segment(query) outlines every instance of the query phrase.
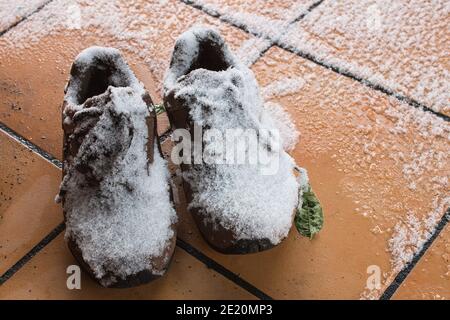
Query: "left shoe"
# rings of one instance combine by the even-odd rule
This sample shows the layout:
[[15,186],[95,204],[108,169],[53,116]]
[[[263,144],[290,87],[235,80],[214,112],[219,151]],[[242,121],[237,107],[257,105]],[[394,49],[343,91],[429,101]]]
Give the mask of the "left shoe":
[[167,165],[162,156],[156,129],[156,116],[150,96],[125,62],[118,50],[110,48],[92,47],[80,53],[73,63],[63,105],[62,121],[64,133],[63,154],[63,177],[59,197],[62,202],[66,227],[66,241],[74,257],[93,279],[105,287],[129,287],[143,284],[162,276],[168,268],[173,254],[176,241],[176,213],[173,206]]

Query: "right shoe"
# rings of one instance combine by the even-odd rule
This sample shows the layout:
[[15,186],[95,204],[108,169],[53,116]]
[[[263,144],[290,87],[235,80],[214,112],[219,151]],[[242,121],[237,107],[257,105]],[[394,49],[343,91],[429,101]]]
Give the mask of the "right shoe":
[[162,156],[156,129],[156,117],[151,98],[116,49],[99,47],[92,47],[81,52],[73,62],[63,104],[62,117],[64,135],[63,152],[63,179],[58,197],[62,203],[66,227],[66,241],[74,257],[93,279],[105,287],[130,287],[146,283],[163,275],[169,267],[176,241],[176,213],[173,206],[167,166]]
[[[291,157],[269,139],[265,140],[261,135],[257,147],[262,148],[272,156],[271,164],[279,164],[278,170],[270,175],[261,174],[261,166],[257,165],[194,164],[190,163],[182,163],[183,185],[189,209],[204,239],[217,251],[228,254],[242,254],[258,252],[269,249],[280,243],[289,234],[298,200],[298,185],[293,171],[295,164]],[[186,129],[194,139],[194,127],[201,127],[204,132],[209,129],[215,129],[224,135],[228,129],[252,129],[259,133],[268,127],[268,115],[264,110],[257,83],[252,72],[238,60],[230,51],[219,33],[212,29],[200,28],[192,28],[180,36],[176,41],[169,70],[167,71],[164,82],[164,104],[173,129]]]

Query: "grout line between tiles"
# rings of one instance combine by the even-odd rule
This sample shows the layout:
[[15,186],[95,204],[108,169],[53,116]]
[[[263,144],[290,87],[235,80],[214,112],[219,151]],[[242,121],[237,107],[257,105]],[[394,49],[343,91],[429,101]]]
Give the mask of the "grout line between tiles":
[[[299,16],[291,22],[290,21],[289,26],[298,22],[301,20],[309,13],[314,9],[324,2],[326,0],[319,0],[308,7],[306,11],[304,12]],[[285,33],[284,31],[283,33]]]
[[[446,121],[450,121],[450,117],[434,110],[422,103],[406,96],[395,92],[383,86],[371,82],[339,67],[319,60],[311,54],[303,52],[293,47],[283,43],[278,39],[274,39],[266,35],[251,30],[244,24],[237,23],[226,17],[222,16],[216,11],[211,8],[206,8],[202,4],[195,3],[191,0],[178,0],[183,3],[203,12],[245,32],[256,37],[262,38],[268,41],[272,44],[266,51],[272,46],[276,46],[282,49],[330,70],[334,72],[358,82],[374,90],[381,92],[413,107],[430,113]],[[324,0],[314,3],[303,15],[301,15],[296,22],[295,20],[293,23],[297,22],[313,9],[322,3]],[[256,62],[259,59],[255,59]]]
[[0,122],[0,131],[4,133],[21,144],[23,145],[37,154],[60,169],[62,168],[62,162],[50,154],[39,147],[22,136],[4,124],[4,123]]
[[286,21],[286,24],[276,37],[269,39],[271,40],[267,40],[269,43],[269,45],[261,51],[259,55],[252,63],[253,64],[257,62],[262,56],[274,46],[275,46],[278,41],[283,37],[292,25],[301,20],[314,9],[321,4],[325,0],[320,0],[315,2],[311,5],[303,12],[293,19]]
[[17,21],[12,24],[5,29],[1,31],[0,32],[0,36],[4,35],[6,33],[24,21],[28,18],[35,13],[39,12],[41,10],[47,5],[53,1],[54,0],[50,0],[48,1],[47,1],[42,4],[33,11],[23,16]]
[[249,68],[254,64],[268,51],[274,46],[272,43],[268,43],[268,44],[265,48],[261,50],[256,58],[247,65]]
[[[205,255],[200,251],[193,247],[189,244],[180,239],[177,239],[177,245],[195,258],[199,260],[207,266],[236,284],[243,289],[254,295],[258,298],[267,300],[272,298],[240,277],[239,276]],[[0,277],[0,286],[9,279],[28,262],[40,251],[63,231],[65,227],[64,223],[61,223],[34,247],[10,268]],[[60,160],[57,159],[36,145],[26,139],[4,124],[0,121],[0,132],[3,132],[16,141],[34,152],[60,169],[62,168],[62,164]],[[171,130],[169,129],[159,137],[161,143],[170,138]]]
[[208,268],[212,269],[220,274],[229,280],[233,282],[250,293],[262,300],[273,300],[273,298],[240,277],[212,259],[205,255],[201,252],[195,248],[179,238],[177,240],[177,246],[179,247],[205,264]]
[[37,244],[27,253],[11,267],[0,277],[0,286],[2,285],[9,279],[28,262],[47,245],[61,233],[64,229],[64,223],[61,223],[54,229]]
[[415,254],[412,260],[398,273],[396,277],[392,282],[385,290],[383,294],[381,295],[380,300],[390,300],[395,293],[406,279],[416,265],[424,255],[434,242],[441,232],[450,221],[450,207],[443,216],[437,225],[432,235],[425,243],[419,252]]
[[331,64],[326,63],[321,61],[312,55],[308,53],[303,52],[291,46],[289,46],[278,41],[275,45],[287,51],[300,57],[310,61],[318,65],[328,69],[334,72],[358,82],[376,91],[378,91],[395,98],[401,102],[403,102],[413,107],[432,114],[446,121],[450,121],[450,117],[446,115],[436,111],[417,101],[404,95],[396,93],[393,91],[380,85],[374,83],[345,70]]
[[169,138],[172,133],[172,131],[170,127],[169,127],[165,132],[160,135],[159,136],[160,144],[162,144]]

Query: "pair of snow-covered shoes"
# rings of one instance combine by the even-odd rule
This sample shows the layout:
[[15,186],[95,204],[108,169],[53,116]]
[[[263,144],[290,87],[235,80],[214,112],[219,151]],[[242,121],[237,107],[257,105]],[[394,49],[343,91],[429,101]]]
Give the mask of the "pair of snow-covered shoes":
[[[116,49],[93,47],[83,51],[73,63],[63,105],[64,155],[63,177],[59,197],[63,204],[66,226],[66,239],[71,252],[88,273],[102,285],[108,287],[127,287],[145,283],[164,274],[168,267],[175,247],[177,214],[174,209],[167,165],[162,155],[156,128],[156,114],[150,97]],[[297,203],[298,184],[293,172],[294,163],[279,145],[261,137],[255,144],[272,154],[271,159],[278,165],[272,174],[261,174],[260,164],[182,163],[183,185],[189,209],[205,240],[214,248],[222,253],[241,254],[261,251],[279,244],[288,235]],[[232,55],[221,36],[212,29],[194,28],[181,35],[176,42],[170,66],[164,81],[164,103],[173,129],[185,129],[194,137],[194,128],[211,129],[224,133],[228,129],[252,129],[258,132],[271,127],[271,119],[265,111],[253,73]]]

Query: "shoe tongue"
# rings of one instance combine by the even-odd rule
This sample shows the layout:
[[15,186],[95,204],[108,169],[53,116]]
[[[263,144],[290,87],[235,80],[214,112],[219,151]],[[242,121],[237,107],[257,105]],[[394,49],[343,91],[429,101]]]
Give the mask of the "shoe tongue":
[[221,130],[232,128],[240,128],[244,129],[257,127],[259,115],[253,111],[260,107],[260,101],[251,93],[258,88],[252,87],[253,83],[248,82],[243,72],[233,68],[223,71],[212,71],[204,69],[197,69],[191,72],[187,75],[179,78],[175,90],[175,98],[179,104],[188,107],[191,120],[198,125]]
[[150,164],[153,160],[154,130],[155,125],[154,118],[150,116],[146,105],[139,94],[128,88],[110,88],[104,94],[87,101],[83,109],[75,114],[73,118],[74,127],[73,134],[70,139],[71,145],[75,146],[71,153],[75,158],[75,168],[80,172],[84,173],[93,181],[100,181],[104,175],[112,172],[117,169],[123,159],[129,151],[132,144],[132,140],[135,135],[144,135],[143,130],[148,131],[147,147],[144,142],[142,151],[132,149],[132,152],[141,152],[148,148],[146,156]]

